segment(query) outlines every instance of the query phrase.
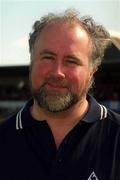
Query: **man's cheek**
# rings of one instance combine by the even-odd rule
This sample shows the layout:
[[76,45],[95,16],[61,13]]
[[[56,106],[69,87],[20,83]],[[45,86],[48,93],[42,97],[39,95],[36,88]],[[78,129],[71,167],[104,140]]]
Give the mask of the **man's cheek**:
[[36,67],[37,66],[33,67],[32,72],[32,77],[35,79],[41,79],[45,77],[45,68],[39,67],[40,66]]
[[32,72],[31,78],[32,86],[35,88],[37,88],[41,85],[42,81],[41,77],[38,72],[34,72],[33,74]]

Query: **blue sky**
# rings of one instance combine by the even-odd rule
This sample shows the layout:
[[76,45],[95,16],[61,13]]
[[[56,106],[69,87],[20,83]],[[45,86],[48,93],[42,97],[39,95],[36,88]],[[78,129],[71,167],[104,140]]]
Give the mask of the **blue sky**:
[[81,15],[91,15],[96,21],[101,23],[109,30],[120,32],[120,0],[65,0],[12,0],[0,0],[0,55],[0,66],[5,65],[24,65],[29,64],[30,60],[29,61],[28,40],[28,36],[34,21],[38,20],[41,16],[46,14],[49,12],[59,12],[67,8],[75,8],[80,11]]

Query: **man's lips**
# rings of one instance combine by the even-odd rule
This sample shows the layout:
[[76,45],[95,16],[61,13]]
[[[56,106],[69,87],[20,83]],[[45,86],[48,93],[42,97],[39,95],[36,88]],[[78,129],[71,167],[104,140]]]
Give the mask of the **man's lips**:
[[47,83],[46,86],[51,89],[60,90],[65,90],[66,88],[57,84]]

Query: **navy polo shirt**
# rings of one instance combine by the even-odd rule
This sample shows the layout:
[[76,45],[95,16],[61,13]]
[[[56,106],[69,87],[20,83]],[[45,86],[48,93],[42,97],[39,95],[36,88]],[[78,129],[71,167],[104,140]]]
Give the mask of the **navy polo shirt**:
[[31,100],[16,114],[4,122],[0,127],[0,180],[68,180],[120,180],[120,116],[112,111],[108,110],[103,106],[97,103],[95,99],[89,96],[88,99],[89,103],[89,107],[88,111],[84,117],[66,136],[57,150],[54,139],[51,131],[46,121],[47,120],[38,121],[33,118],[30,113],[30,108],[32,105],[33,101]]

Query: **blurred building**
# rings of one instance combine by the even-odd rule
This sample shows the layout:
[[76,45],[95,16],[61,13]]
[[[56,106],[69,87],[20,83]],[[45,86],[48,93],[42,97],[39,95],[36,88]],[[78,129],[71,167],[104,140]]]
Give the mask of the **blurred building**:
[[96,74],[96,78],[94,90],[94,95],[98,101],[110,108],[120,113],[120,33],[111,32],[112,45],[106,50],[103,63],[101,67],[97,73]]

